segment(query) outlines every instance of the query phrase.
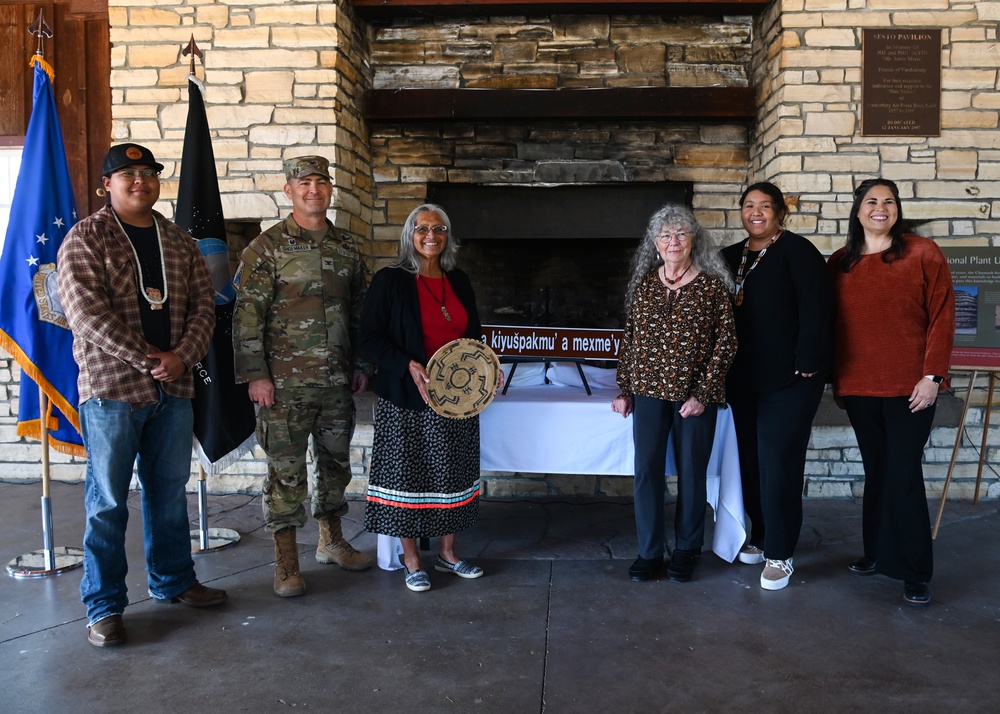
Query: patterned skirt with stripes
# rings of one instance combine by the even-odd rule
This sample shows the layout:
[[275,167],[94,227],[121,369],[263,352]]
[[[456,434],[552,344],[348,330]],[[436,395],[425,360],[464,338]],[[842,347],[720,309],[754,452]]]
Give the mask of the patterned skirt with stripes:
[[479,416],[461,420],[442,417],[429,408],[418,411],[401,408],[379,397],[375,413],[374,438],[365,516],[365,531],[403,538],[435,537],[459,532],[473,525],[478,518],[480,469]]

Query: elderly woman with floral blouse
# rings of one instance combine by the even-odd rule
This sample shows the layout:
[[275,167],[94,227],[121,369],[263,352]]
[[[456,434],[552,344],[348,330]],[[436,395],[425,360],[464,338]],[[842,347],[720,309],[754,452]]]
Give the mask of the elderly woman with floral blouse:
[[634,504],[639,554],[629,571],[630,580],[645,581],[656,576],[663,564],[665,547],[664,499],[667,438],[673,437],[678,475],[675,520],[675,545],[667,575],[673,582],[690,581],[704,540],[707,468],[713,444],[718,406],[725,405],[725,379],[737,347],[730,295],[732,280],[716,249],[687,207],[668,203],[653,215],[635,256],[626,296],[626,323],[617,374],[621,394],[613,401],[613,410],[623,416],[634,415],[633,434],[635,449]]

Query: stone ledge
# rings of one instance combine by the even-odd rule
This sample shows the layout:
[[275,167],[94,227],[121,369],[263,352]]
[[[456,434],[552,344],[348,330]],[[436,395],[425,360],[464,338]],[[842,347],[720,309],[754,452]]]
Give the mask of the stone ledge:
[[621,87],[617,88],[557,89],[375,89],[365,92],[362,103],[364,117],[370,121],[446,121],[556,119],[582,120],[587,119],[721,119],[752,120],[756,113],[755,89],[748,87]]

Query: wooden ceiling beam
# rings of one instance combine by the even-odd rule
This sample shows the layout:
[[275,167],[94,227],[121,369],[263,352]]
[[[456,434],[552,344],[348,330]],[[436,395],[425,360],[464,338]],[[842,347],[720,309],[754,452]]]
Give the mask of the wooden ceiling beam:
[[606,119],[657,120],[661,119],[752,120],[756,115],[755,89],[742,87],[639,87],[633,88],[560,89],[391,89],[369,90],[363,98],[363,112],[367,120],[377,122],[404,121],[481,121]]
[[512,15],[585,14],[651,14],[684,15],[700,14],[757,15],[769,5],[769,0],[544,0],[536,2],[504,0],[352,0],[353,5],[361,16],[367,19],[388,19],[394,17]]

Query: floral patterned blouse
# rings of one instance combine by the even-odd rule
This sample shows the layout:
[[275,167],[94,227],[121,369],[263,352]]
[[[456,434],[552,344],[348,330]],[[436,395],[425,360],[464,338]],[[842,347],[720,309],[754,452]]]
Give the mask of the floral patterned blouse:
[[721,280],[705,273],[698,274],[691,282],[669,294],[655,270],[650,272],[636,288],[628,311],[617,371],[617,381],[623,396],[630,397],[636,394],[665,400],[682,402],[693,396],[704,405],[725,403],[725,377],[736,353],[737,339],[729,292]]

